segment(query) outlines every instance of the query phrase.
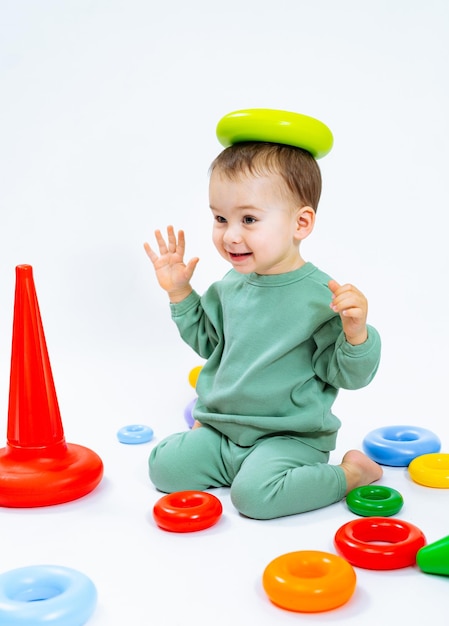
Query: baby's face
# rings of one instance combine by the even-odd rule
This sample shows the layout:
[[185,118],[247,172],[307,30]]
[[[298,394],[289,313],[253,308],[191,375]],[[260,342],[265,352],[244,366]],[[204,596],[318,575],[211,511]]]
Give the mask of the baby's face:
[[293,271],[304,263],[299,254],[299,242],[297,236],[299,208],[280,175],[272,173],[261,175],[244,174],[232,180],[218,170],[214,170],[211,175],[209,190],[210,206],[214,217],[213,242],[222,257],[231,263],[235,270],[244,274],[255,272],[259,274],[277,274]]

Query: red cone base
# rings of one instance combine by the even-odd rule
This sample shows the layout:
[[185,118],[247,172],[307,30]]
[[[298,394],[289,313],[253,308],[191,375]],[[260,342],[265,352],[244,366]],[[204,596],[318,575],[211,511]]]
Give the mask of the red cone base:
[[66,443],[36,294],[31,265],[21,265],[16,268],[16,280],[11,365],[7,441],[7,447],[0,450],[0,506],[11,507],[34,507],[54,505],[77,499],[91,492],[101,481],[103,474],[103,463],[97,454],[85,447]]

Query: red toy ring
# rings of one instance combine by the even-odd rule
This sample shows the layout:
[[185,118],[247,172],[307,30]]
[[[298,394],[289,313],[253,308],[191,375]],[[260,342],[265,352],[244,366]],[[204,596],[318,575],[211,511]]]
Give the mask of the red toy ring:
[[206,492],[192,490],[177,492],[164,496],[154,505],[153,512],[153,516],[158,526],[165,530],[175,532],[191,532],[205,529],[210,527],[216,523],[222,514],[222,505],[219,499],[212,495]]
[[381,517],[369,517],[354,520],[342,526],[337,532],[334,539],[334,544],[339,553],[352,564],[365,569],[382,570],[398,569],[411,566],[416,564],[416,554],[426,543],[425,537],[421,530],[412,524],[397,519]]

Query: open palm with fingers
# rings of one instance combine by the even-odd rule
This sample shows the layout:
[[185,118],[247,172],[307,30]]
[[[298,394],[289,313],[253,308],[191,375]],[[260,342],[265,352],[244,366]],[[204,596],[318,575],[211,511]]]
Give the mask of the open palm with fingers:
[[167,226],[167,242],[164,238],[159,230],[155,230],[155,236],[159,251],[158,255],[147,242],[144,245],[145,250],[152,263],[155,270],[157,279],[161,287],[171,295],[176,296],[187,294],[191,291],[190,281],[199,259],[196,257],[192,258],[188,263],[184,263],[185,245],[185,238],[184,233],[181,229],[176,236],[173,226]]

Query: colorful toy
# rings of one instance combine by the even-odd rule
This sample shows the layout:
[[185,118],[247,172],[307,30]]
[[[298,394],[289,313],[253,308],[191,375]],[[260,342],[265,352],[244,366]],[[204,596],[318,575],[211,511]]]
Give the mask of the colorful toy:
[[432,574],[449,576],[449,536],[445,536],[439,540],[425,546],[420,549],[417,554],[417,564],[422,571],[426,573]]
[[333,554],[317,551],[298,551],[285,554],[278,557],[269,563],[264,572],[262,581],[264,589],[271,601],[279,607],[293,611],[302,612],[321,612],[334,609],[346,603],[353,594],[356,584],[356,575],[354,569],[345,559]]
[[424,546],[426,542],[425,536],[419,528],[407,522],[397,519],[381,517],[364,517],[344,524],[337,532],[334,538],[334,544],[339,553],[353,565],[366,569],[379,570],[387,570],[403,568],[415,564],[417,551]]
[[65,567],[49,565],[34,566],[24,567],[0,574],[0,624],[11,626],[81,626],[85,624],[94,612],[97,600],[97,591],[92,581],[85,575],[75,570]]
[[193,368],[192,368],[188,375],[189,384],[195,389],[197,384],[198,378],[203,366],[197,366]]
[[399,512],[403,505],[403,497],[397,490],[384,486],[369,485],[356,488],[349,492],[346,497],[346,502],[348,507],[353,513],[363,516],[389,516],[394,515]]
[[194,420],[193,413],[194,407],[197,401],[197,398],[195,397],[188,403],[184,410],[184,417],[186,421],[189,428],[191,429],[195,422],[195,418]]
[[238,143],[249,141],[269,142],[283,144],[301,148],[309,152],[317,159],[324,157],[331,149],[333,145],[333,137],[329,128],[322,122],[312,117],[297,113],[279,110],[261,108],[235,111],[224,116],[218,123],[216,129],[216,134],[219,141],[225,147]]
[[430,487],[443,488],[449,488],[449,454],[439,453],[433,453],[429,454],[425,454],[415,458],[408,467],[408,471],[413,481],[422,485]]
[[363,448],[366,454],[375,461],[383,465],[407,467],[414,458],[420,455],[439,451],[441,447],[441,443],[436,434],[429,430],[419,427],[404,425],[396,425],[379,428],[372,431],[363,439]]
[[0,506],[11,507],[33,507],[53,505],[77,499],[92,491],[99,483],[103,475],[103,463],[97,454],[85,447],[66,443],[36,294],[31,266],[21,265],[16,268],[16,283],[11,362],[7,444],[5,448],[0,449]]
[[121,428],[117,433],[117,437],[120,442],[126,444],[140,444],[148,442],[153,438],[153,430],[149,426],[141,425],[129,425]]
[[181,533],[198,531],[211,527],[218,521],[222,514],[222,505],[219,499],[209,493],[200,491],[191,490],[172,493],[164,496],[155,503],[153,510],[153,516],[158,526],[164,530]]
[[[193,428],[195,421],[193,414],[194,407],[198,398],[195,397],[187,404],[184,410],[184,417],[189,429]],[[195,389],[197,384],[198,378],[203,366],[197,366],[192,368],[188,375],[189,384]]]

